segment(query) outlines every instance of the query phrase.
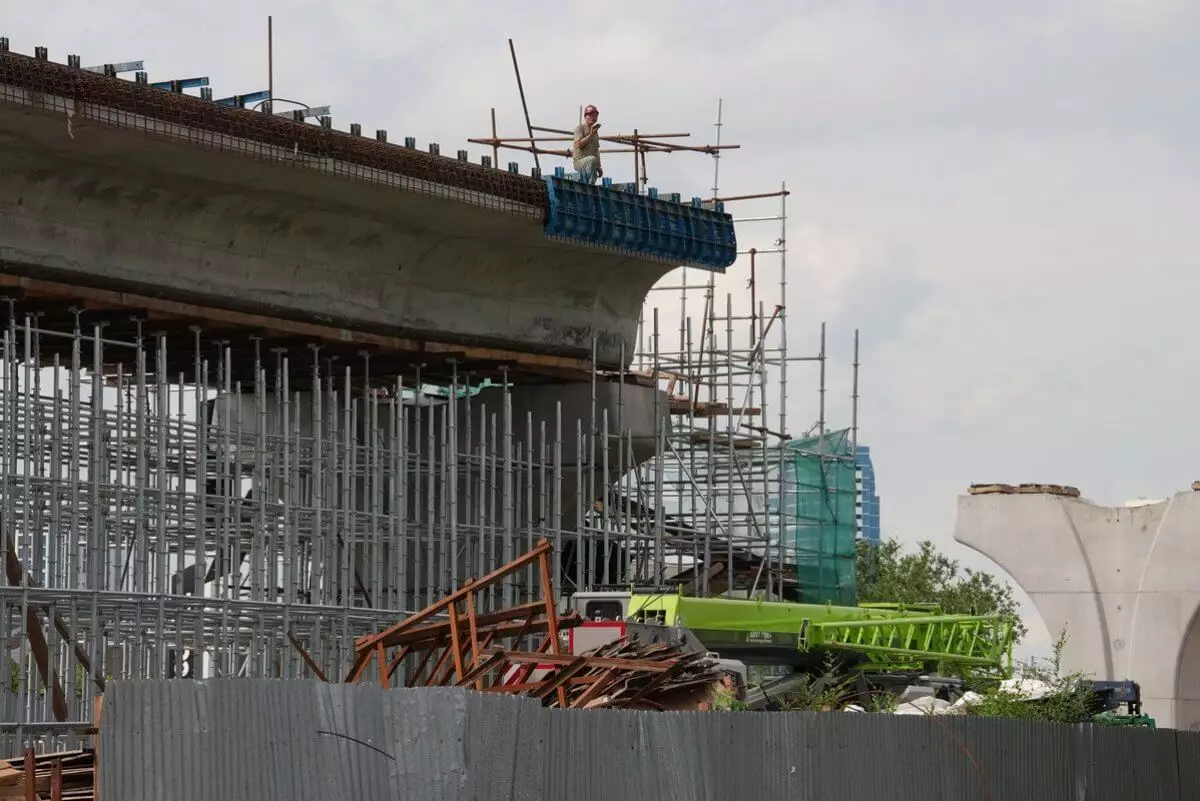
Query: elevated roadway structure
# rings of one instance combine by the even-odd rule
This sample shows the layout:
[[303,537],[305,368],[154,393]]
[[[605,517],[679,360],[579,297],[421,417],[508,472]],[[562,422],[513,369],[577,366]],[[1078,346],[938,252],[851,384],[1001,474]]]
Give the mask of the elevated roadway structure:
[[527,176],[442,155],[346,132],[51,62],[40,49],[35,57],[0,51],[0,268],[4,273],[435,342],[585,358],[616,368],[632,359],[634,336],[646,294],[657,280],[681,263],[722,270],[737,258],[732,221],[723,209],[643,195],[610,186],[588,186],[553,176]]

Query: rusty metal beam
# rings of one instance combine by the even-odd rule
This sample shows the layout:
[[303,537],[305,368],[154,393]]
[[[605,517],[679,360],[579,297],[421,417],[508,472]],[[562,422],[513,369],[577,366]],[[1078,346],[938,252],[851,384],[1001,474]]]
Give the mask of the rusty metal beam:
[[328,682],[327,677],[321,669],[291,630],[289,630],[286,635],[291,644],[299,653],[303,660],[316,677],[323,682]]
[[[548,624],[547,638],[550,654],[559,654],[559,628],[553,593],[551,577],[551,567],[549,559],[549,548],[540,553],[537,558],[540,576],[541,589],[546,607],[546,617]],[[567,696],[564,686],[557,687],[559,708],[567,708]]]
[[[503,623],[526,618],[532,613],[544,612],[544,602],[535,601],[506,608],[477,616],[477,627],[485,630]],[[449,636],[449,619],[421,625],[385,639],[385,643],[391,647],[421,642],[426,639]]]
[[549,541],[543,538],[533,550],[476,580],[469,580],[444,598],[380,633],[358,638],[356,642],[356,650],[360,651],[371,648],[377,643],[392,635],[411,629],[418,623],[440,612],[463,598],[469,593],[483,588],[526,566],[548,552],[551,546]]

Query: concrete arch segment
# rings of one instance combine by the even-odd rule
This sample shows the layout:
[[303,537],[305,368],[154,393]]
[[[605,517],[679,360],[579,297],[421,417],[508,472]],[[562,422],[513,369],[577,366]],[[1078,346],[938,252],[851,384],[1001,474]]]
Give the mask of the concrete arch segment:
[[1177,728],[1200,731],[1200,610],[1191,621],[1181,648],[1177,665],[1176,714],[1176,724]]
[[64,114],[4,103],[0,129],[0,270],[26,276],[418,338],[589,358],[595,336],[597,360],[608,366],[631,360],[638,319],[648,291],[674,265],[550,241],[543,233],[543,209],[479,192],[427,184],[418,191],[376,182],[351,179],[335,165],[324,171],[290,163],[286,151],[258,158],[205,146],[214,134],[175,126],[170,139],[91,120],[77,121],[69,136]]
[[1160,726],[1186,728],[1200,725],[1200,520],[1200,492],[1183,492],[1164,502],[1129,508],[1100,506],[1081,499],[1045,494],[1004,494],[959,496],[955,540],[989,557],[1011,575],[1029,595],[1052,635],[1065,629],[1069,636],[1063,655],[1065,670],[1086,672],[1098,679],[1133,679],[1141,684],[1145,711],[1156,718]]

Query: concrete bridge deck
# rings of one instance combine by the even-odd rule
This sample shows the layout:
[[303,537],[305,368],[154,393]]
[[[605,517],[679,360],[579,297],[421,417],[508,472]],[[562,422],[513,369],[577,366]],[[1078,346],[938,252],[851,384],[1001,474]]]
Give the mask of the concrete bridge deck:
[[543,234],[547,195],[542,181],[264,114],[229,107],[10,53],[0,53],[0,268],[3,273],[416,339],[590,359],[594,338],[597,362],[612,366],[631,357],[638,317],[649,288],[675,264],[625,253],[552,241]]

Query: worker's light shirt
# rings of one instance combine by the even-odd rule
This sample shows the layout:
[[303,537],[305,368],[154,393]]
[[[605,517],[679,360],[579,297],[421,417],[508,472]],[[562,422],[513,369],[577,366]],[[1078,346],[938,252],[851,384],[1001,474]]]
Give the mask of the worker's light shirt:
[[577,163],[582,159],[591,156],[595,157],[598,162],[599,159],[599,137],[597,136],[581,147],[579,144],[580,140],[587,136],[590,130],[590,126],[585,123],[580,123],[574,130],[572,150],[572,160]]

